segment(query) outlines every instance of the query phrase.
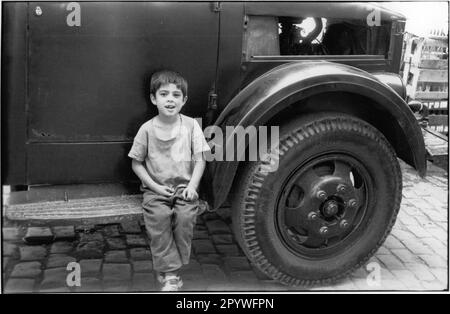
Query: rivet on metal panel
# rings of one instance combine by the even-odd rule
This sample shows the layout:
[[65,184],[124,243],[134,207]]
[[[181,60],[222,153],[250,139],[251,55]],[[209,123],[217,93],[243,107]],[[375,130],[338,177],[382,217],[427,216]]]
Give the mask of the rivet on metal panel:
[[42,11],[41,7],[39,6],[38,5],[35,9],[35,12],[36,16],[41,16],[43,12]]

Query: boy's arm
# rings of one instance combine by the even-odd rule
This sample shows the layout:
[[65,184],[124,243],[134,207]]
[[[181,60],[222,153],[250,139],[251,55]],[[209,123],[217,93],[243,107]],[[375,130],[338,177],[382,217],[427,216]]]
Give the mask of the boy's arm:
[[200,183],[200,181],[206,166],[206,162],[203,156],[203,152],[199,152],[201,153],[196,154],[194,158],[195,162],[193,171],[191,179],[188,185],[188,187],[195,189],[193,190],[197,190]]
[[132,159],[132,168],[134,172],[141,180],[144,184],[146,186],[155,192],[162,195],[167,196],[171,196],[174,190],[166,186],[162,186],[155,182],[150,176],[146,170],[142,163],[134,159]]
[[191,179],[188,185],[182,194],[183,198],[188,201],[198,199],[198,195],[197,190],[202,176],[205,169],[206,163],[203,156],[203,152],[201,152],[195,155],[195,162],[193,171]]

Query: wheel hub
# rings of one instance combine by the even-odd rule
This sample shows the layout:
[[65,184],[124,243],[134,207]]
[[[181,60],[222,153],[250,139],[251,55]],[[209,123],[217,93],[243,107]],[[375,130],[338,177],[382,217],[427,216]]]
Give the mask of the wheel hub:
[[338,206],[337,202],[333,200],[328,200],[330,201],[325,202],[322,212],[325,217],[331,217],[337,214],[338,212]]
[[[361,208],[365,201],[366,188],[364,181],[354,165],[358,163],[352,157],[342,156],[335,156],[320,158],[301,167],[287,181],[279,203],[281,207],[281,229],[288,244],[298,251],[306,249],[320,250],[328,247],[334,243],[339,243],[354,230],[365,210]],[[359,183],[355,184],[353,176],[359,176]]]

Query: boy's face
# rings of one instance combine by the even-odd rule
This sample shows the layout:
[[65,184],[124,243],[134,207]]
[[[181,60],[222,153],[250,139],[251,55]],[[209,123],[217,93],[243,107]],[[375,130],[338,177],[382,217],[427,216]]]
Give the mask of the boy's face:
[[157,106],[159,114],[168,117],[174,116],[178,114],[186,102],[188,97],[183,95],[182,91],[174,84],[170,83],[161,85],[154,95],[151,94],[150,97],[153,104]]

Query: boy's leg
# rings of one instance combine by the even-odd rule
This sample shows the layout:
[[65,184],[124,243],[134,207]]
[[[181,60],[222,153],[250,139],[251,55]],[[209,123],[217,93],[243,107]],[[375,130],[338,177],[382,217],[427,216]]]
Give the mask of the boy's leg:
[[174,238],[183,264],[188,264],[190,256],[192,239],[193,237],[193,230],[196,222],[196,218],[198,213],[198,200],[192,201],[186,201],[182,199],[177,199],[174,208]]
[[150,238],[150,246],[152,254],[154,270],[158,272],[172,272],[178,270],[182,265],[182,261],[175,242],[174,240],[172,228],[172,218],[173,212],[166,197],[150,192],[144,192],[143,209],[144,207],[143,214],[146,228]]

